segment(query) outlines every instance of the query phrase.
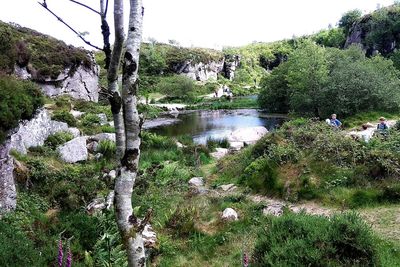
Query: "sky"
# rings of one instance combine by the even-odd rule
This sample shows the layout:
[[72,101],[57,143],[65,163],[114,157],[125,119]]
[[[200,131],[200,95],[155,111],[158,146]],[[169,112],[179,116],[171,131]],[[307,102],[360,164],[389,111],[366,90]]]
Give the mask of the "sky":
[[[261,42],[268,42],[314,33],[331,25],[334,27],[345,11],[357,8],[366,13],[376,9],[378,5],[385,6],[392,4],[394,0],[248,0],[244,1],[240,0],[143,0],[145,11],[143,33],[144,40],[153,38],[160,42],[177,41],[183,46],[205,47],[219,49],[225,46],[236,46],[245,45],[256,41]],[[80,39],[37,3],[43,0],[2,0],[2,5],[0,11],[0,20],[7,22],[14,22],[22,26],[28,27],[57,38],[76,46],[85,46]],[[47,4],[52,10],[80,32],[90,32],[86,37],[92,43],[102,48],[102,39],[100,29],[100,19],[98,15],[67,0],[47,0]],[[81,0],[79,1],[99,10],[99,0]],[[114,0],[110,0],[110,11],[107,16],[111,27],[113,18],[112,7]],[[124,0],[126,19],[129,7],[129,0]]]

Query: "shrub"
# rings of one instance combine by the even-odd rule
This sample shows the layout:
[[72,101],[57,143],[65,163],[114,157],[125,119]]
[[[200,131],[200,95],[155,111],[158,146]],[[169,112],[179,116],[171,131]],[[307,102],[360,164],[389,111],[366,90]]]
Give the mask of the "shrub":
[[276,193],[277,188],[278,190],[277,173],[274,164],[266,157],[260,157],[247,166],[242,177],[242,181],[253,190],[256,192],[267,193]]
[[115,157],[116,155],[116,143],[110,140],[101,140],[99,144],[97,150],[97,152],[102,153],[105,158],[110,159]]
[[73,135],[71,133],[67,132],[58,132],[58,133],[51,135],[45,140],[45,145],[53,149],[54,149],[63,144],[73,139]]
[[270,227],[265,228],[264,232],[260,233],[253,255],[253,258],[255,266],[363,266],[378,266],[377,245],[371,230],[367,225],[360,217],[354,214],[345,214],[337,215],[330,219],[316,216],[288,214],[277,218],[273,218]]
[[198,213],[197,209],[194,207],[178,207],[177,209],[166,223],[166,227],[172,230],[173,230],[174,235],[181,238],[183,237],[187,237],[197,232],[195,225],[195,222],[199,216]]
[[39,251],[31,240],[22,231],[11,224],[4,221],[0,220],[0,238],[2,242],[0,244],[0,266],[44,266],[47,264],[44,263]]
[[171,149],[176,148],[176,146],[175,142],[171,138],[164,136],[158,135],[154,133],[146,132],[142,132],[141,137],[142,137],[141,142],[142,140],[141,147],[143,149],[149,149],[153,148],[160,149]]
[[282,143],[284,144],[275,145],[277,144],[272,144],[269,148],[269,153],[267,154],[268,158],[278,164],[283,164],[291,162],[294,163],[298,161],[300,157],[299,152],[293,143]]
[[73,127],[74,127],[77,125],[77,121],[75,118],[69,111],[65,110],[58,110],[60,111],[55,111],[52,116],[52,119],[58,121],[64,122],[68,124],[68,126]]
[[229,142],[227,138],[219,139],[213,139],[212,137],[208,137],[206,141],[206,146],[207,146],[209,150],[213,150],[218,147],[225,148],[229,148],[230,146]]
[[0,143],[4,140],[7,131],[17,126],[20,119],[30,119],[38,108],[43,105],[43,100],[41,92],[37,85],[31,82],[18,80],[10,76],[0,76]]
[[81,121],[82,125],[86,127],[89,127],[97,125],[100,123],[100,119],[96,114],[88,113],[84,115]]

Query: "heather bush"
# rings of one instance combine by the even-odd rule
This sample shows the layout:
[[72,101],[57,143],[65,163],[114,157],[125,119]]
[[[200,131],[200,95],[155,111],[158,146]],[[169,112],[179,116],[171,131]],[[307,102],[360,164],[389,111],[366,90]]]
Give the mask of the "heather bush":
[[68,124],[68,126],[72,127],[76,127],[77,123],[77,121],[73,115],[67,110],[66,110],[62,109],[64,110],[59,110],[54,112],[52,116],[52,119],[58,121],[64,122]]
[[67,132],[58,132],[58,133],[51,135],[45,140],[45,145],[53,149],[55,149],[59,146],[73,139],[73,135],[71,133]]
[[253,253],[254,266],[363,266],[374,266],[379,265],[378,254],[378,246],[370,228],[360,217],[355,214],[350,213],[346,214],[335,215],[330,219],[323,217],[313,216],[302,214],[297,215],[291,214],[272,219],[271,224],[260,233],[258,240]]

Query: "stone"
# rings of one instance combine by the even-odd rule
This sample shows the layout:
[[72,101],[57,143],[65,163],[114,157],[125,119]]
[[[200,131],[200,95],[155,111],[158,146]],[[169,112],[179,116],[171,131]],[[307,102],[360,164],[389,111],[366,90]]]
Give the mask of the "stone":
[[227,184],[225,185],[221,185],[220,188],[224,191],[226,192],[233,191],[238,188],[233,184]]
[[204,182],[202,177],[194,177],[190,179],[188,183],[189,183],[190,186],[199,187],[204,186]]
[[115,133],[101,133],[94,135],[90,137],[89,138],[89,139],[100,143],[101,141],[108,140],[115,142],[116,142],[116,137]]
[[176,142],[177,149],[178,148],[182,148],[186,147],[186,146],[179,142]]
[[14,67],[14,74],[21,79],[26,80],[27,80],[31,79],[32,75],[27,71],[26,67],[20,68],[22,67],[20,67],[16,64]]
[[96,115],[98,116],[100,120],[99,124],[100,122],[100,125],[104,125],[108,124],[108,120],[106,114],[102,113]]
[[242,149],[245,146],[244,142],[229,142],[230,144],[230,150],[234,151],[238,151]]
[[235,72],[238,67],[239,67],[240,63],[240,56],[238,55],[226,55],[225,58],[223,66],[222,72],[226,79],[233,80],[235,76]]
[[86,147],[86,137],[78,137],[69,141],[56,149],[59,152],[61,160],[68,163],[73,163],[87,160],[88,156],[88,151]]
[[277,216],[281,216],[283,213],[284,204],[282,203],[274,203],[267,205],[262,211],[264,215],[270,215]]
[[1,145],[0,146],[0,218],[2,214],[3,214],[15,209],[17,201],[17,196],[15,184],[13,174],[14,166],[14,162],[13,158],[9,154],[11,149],[11,145],[9,141],[8,141]]
[[97,151],[99,143],[96,141],[92,141],[86,144],[88,145],[86,146],[89,152],[91,153],[95,153]]
[[218,76],[218,73],[222,72],[224,64],[224,60],[217,61],[213,61],[206,63],[201,62],[195,63],[191,60],[186,60],[185,62],[178,64],[174,67],[175,72],[178,74],[184,75],[194,80],[198,81],[217,80]]
[[99,95],[99,67],[94,63],[92,68],[88,69],[80,65],[77,70],[73,72],[70,71],[70,69],[65,69],[63,73],[62,72],[56,80],[48,79],[44,82],[39,84],[44,94],[50,97],[54,97],[67,94],[76,99],[81,99],[86,101],[90,101],[97,102]]
[[228,140],[231,142],[242,142],[248,144],[253,144],[261,138],[266,134],[268,133],[268,131],[265,127],[261,126],[256,126],[258,127],[253,127],[241,128],[234,131],[228,136]]
[[92,215],[93,214],[97,213],[103,210],[106,206],[105,199],[101,197],[95,199],[91,202],[90,202],[86,208],[87,212]]
[[108,194],[106,198],[105,207],[107,210],[111,210],[109,209],[113,208],[114,203],[115,191],[113,190],[111,190]]
[[82,112],[77,110],[71,110],[70,112],[73,116],[74,118],[78,119],[82,117],[85,113],[86,112]]
[[236,211],[234,209],[230,208],[226,208],[223,212],[222,217],[220,217],[224,220],[229,221],[233,221],[238,220],[238,215]]
[[108,174],[108,175],[112,180],[115,179],[116,179],[117,175],[116,170],[111,170]]
[[229,149],[223,148],[216,148],[216,151],[209,154],[214,158],[218,160],[219,159],[220,159],[229,153]]
[[48,136],[52,135],[58,132],[63,132],[68,131],[68,127],[67,123],[55,121],[51,120],[50,114],[44,109],[40,109],[37,113],[32,119],[28,121],[24,121],[16,128],[16,132],[11,135],[11,148],[17,151],[22,154],[26,154],[28,148],[33,147],[40,146],[44,145],[44,141],[46,140]]
[[142,235],[144,243],[145,248],[155,248],[157,240],[157,237],[155,232],[150,224],[147,224],[144,228]]
[[69,127],[71,128],[68,128],[67,132],[70,132],[74,137],[75,138],[80,136],[80,131],[79,129],[74,127]]

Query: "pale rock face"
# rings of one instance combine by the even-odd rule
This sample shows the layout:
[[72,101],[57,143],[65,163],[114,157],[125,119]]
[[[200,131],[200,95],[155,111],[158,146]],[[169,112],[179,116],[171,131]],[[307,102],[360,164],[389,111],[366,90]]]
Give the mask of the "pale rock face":
[[237,187],[233,184],[228,184],[224,185],[221,185],[220,187],[223,191],[228,192],[234,191]]
[[75,137],[73,138],[78,137],[80,136],[80,130],[78,128],[72,127],[70,129],[69,127],[67,131],[73,135]]
[[177,69],[177,73],[180,74],[184,75],[194,80],[198,81],[217,80],[218,76],[218,72],[219,73],[223,70],[224,62],[223,60],[218,62],[210,62],[206,64],[201,62],[197,63],[193,63],[193,62],[189,60],[184,63]]
[[0,146],[0,219],[2,214],[10,211],[16,209],[16,201],[17,197],[13,174],[14,165],[13,158],[9,154],[11,147],[10,142],[6,142],[6,143]]
[[240,63],[240,56],[236,55],[237,56],[226,56],[225,59],[223,67],[223,71],[225,78],[230,79],[228,80],[233,80],[235,76],[235,72],[238,67],[239,67]]
[[189,185],[192,186],[196,187],[200,187],[204,185],[204,182],[202,177],[194,177],[189,180]]
[[268,131],[265,127],[259,126],[255,127],[251,127],[238,129],[232,132],[228,138],[229,142],[243,142],[247,144],[253,144],[261,138],[266,134],[268,133]]
[[99,117],[100,121],[100,125],[106,125],[108,122],[106,114],[102,113],[96,115]]
[[236,211],[234,209],[230,208],[226,208],[223,212],[222,217],[220,217],[224,220],[229,221],[233,221],[238,220],[238,215]]
[[23,68],[22,68],[17,65],[14,66],[14,71],[15,75],[24,80],[26,80],[31,79],[32,75],[29,73],[25,67]]
[[82,112],[77,110],[71,110],[70,112],[73,116],[74,118],[78,119],[84,115],[85,113],[86,112]]
[[216,151],[209,154],[214,158],[217,159],[220,159],[229,153],[229,149],[223,148],[216,148]]
[[86,147],[86,137],[77,137],[57,148],[57,150],[59,153],[62,160],[68,163],[73,163],[87,160],[88,156],[88,151]]
[[105,140],[109,140],[115,142],[116,142],[116,135],[113,133],[100,133],[90,137],[90,138],[88,139],[93,140],[97,142],[100,142]]
[[[98,76],[99,71],[97,66],[90,70],[83,68],[85,67],[79,66],[72,76],[69,76],[69,70],[67,69],[54,81],[50,81],[50,80],[46,83],[38,84],[41,86],[44,93],[45,94],[50,97],[55,97],[61,95],[67,94],[76,99],[81,99],[87,101],[98,102],[99,91]],[[57,87],[52,83],[56,81],[61,82],[61,86]]]
[[16,133],[11,135],[11,148],[19,152],[19,153],[26,154],[28,148],[38,146],[42,146],[47,137],[58,132],[69,131],[68,125],[64,122],[52,121],[48,111],[44,110],[40,110],[34,118],[28,121],[25,121],[21,123]]
[[283,213],[283,209],[285,205],[282,203],[272,203],[263,209],[263,213],[264,215],[281,216]]

